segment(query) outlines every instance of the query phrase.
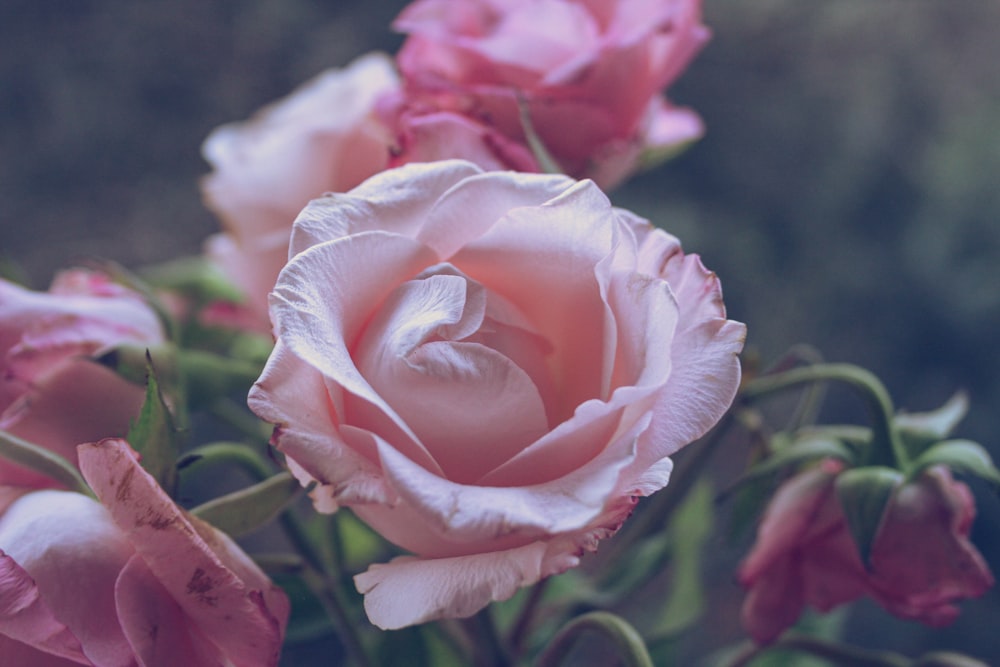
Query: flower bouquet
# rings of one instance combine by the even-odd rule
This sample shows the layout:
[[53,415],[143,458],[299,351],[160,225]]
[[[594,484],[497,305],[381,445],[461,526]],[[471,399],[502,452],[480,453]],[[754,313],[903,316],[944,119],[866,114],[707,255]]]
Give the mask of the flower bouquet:
[[[1000,485],[1000,474],[982,445],[953,435],[970,404],[961,391],[933,411],[900,412],[876,374],[853,364],[824,362],[812,348],[797,346],[765,364],[747,344],[747,326],[727,316],[720,279],[661,221],[629,210],[628,184],[696,145],[707,129],[699,114],[667,96],[710,39],[698,0],[418,0],[402,8],[391,26],[405,38],[393,55],[373,51],[319,74],[248,118],[213,129],[201,148],[211,171],[200,182],[205,204],[222,225],[197,254],[129,268],[102,257],[59,272],[46,292],[20,285],[12,264],[0,289],[0,664],[15,666],[475,665],[482,667],[581,665],[983,665],[985,642],[908,652],[849,641],[842,613],[859,598],[876,604],[868,613],[942,628],[957,621],[962,601],[983,595],[994,583],[989,564],[972,539],[977,489]],[[825,407],[828,385],[858,396],[866,411],[853,418]],[[727,571],[712,552],[742,553]]]

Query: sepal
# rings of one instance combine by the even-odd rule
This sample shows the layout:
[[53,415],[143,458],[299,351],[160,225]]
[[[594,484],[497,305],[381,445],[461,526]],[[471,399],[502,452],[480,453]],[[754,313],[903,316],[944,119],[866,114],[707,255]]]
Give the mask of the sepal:
[[845,470],[836,477],[835,486],[848,527],[857,548],[862,563],[866,569],[870,566],[871,550],[884,518],[888,504],[894,493],[904,480],[904,476],[900,471],[878,465]]

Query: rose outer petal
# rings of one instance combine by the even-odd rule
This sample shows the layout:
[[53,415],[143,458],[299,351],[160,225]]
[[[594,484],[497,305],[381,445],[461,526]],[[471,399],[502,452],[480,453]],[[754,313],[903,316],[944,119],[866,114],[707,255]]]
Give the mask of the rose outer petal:
[[[140,467],[127,443],[121,440],[106,440],[99,443],[80,445],[79,452],[81,471],[120,529],[128,534],[137,552],[195,626],[214,642],[237,667],[268,666],[276,664],[288,611],[287,602],[283,595],[271,590],[273,585],[262,572],[255,568],[250,577],[242,578],[237,574],[248,574],[246,557],[235,544],[219,533],[213,545],[206,542],[193,524],[147,473]],[[235,560],[243,571],[238,573],[230,566]]]
[[515,549],[460,557],[426,560],[409,557],[399,557],[386,564],[374,564],[365,572],[355,576],[356,587],[365,597],[365,610],[371,622],[384,630],[395,629],[440,618],[458,618],[472,615],[494,600],[506,600],[522,587],[532,585],[544,577],[562,572],[578,564],[578,558],[572,554],[560,553],[550,544],[535,542]]
[[[37,649],[39,655],[61,656],[73,664],[87,664],[80,642],[65,625],[59,621],[44,601],[33,578],[9,556],[0,549],[0,654],[8,665],[37,664],[33,662],[12,662],[12,654],[21,653],[28,655],[32,650],[27,645]],[[21,649],[15,648],[20,642],[25,648]],[[12,638],[6,640],[2,635]],[[62,660],[54,664],[63,664]]]

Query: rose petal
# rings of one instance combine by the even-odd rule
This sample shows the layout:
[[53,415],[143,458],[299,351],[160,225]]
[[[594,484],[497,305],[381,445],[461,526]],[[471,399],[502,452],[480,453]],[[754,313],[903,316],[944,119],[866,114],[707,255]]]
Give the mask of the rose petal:
[[[471,483],[510,457],[548,430],[543,401],[531,378],[508,358],[480,343],[462,342],[481,326],[486,312],[486,293],[462,276],[433,275],[403,285],[387,300],[376,319],[368,326],[355,354],[359,368],[375,389],[413,430],[453,481]],[[430,337],[445,339],[435,343]]]
[[[120,529],[128,533],[137,553],[195,625],[208,637],[238,666],[276,665],[287,614],[287,604],[271,609],[264,604],[264,590],[272,585],[258,569],[253,579],[243,580],[237,574],[245,574],[246,557],[232,541],[218,533],[212,544],[206,542],[189,520],[148,474],[140,467],[127,443],[119,439],[79,446],[80,467],[85,478],[108,509]],[[231,565],[233,561],[240,562],[245,572],[236,573]]]
[[279,339],[261,376],[250,392],[248,404],[257,415],[276,426],[272,443],[288,455],[288,467],[304,487],[317,480],[321,485],[314,497],[321,500],[317,510],[333,513],[340,502],[391,502],[394,495],[386,486],[379,470],[374,446],[367,448],[370,453],[366,458],[362,440],[352,434],[352,429],[334,421],[344,408],[330,409],[343,401],[334,401],[323,377],[316,369],[300,359]]
[[27,494],[11,504],[0,520],[0,547],[34,580],[40,597],[56,619],[78,640],[84,654],[95,664],[126,667],[132,665],[132,651],[117,622],[117,613],[114,600],[114,584],[120,570],[132,555],[132,547],[114,524],[104,508],[89,497],[76,493],[60,491],[39,491]]
[[19,640],[6,646],[0,635],[0,654],[8,665],[30,664],[26,662],[11,662],[11,655],[7,650],[29,653],[30,649],[16,649],[14,645],[21,642],[49,656],[60,656],[73,664],[81,663],[87,664],[80,643],[64,624],[58,620],[43,599],[33,578],[8,555],[0,550],[0,634]]
[[452,263],[461,271],[518,306],[543,337],[560,343],[549,361],[556,392],[562,401],[554,416],[558,422],[568,418],[576,406],[601,394],[601,360],[606,352],[604,337],[604,308],[595,272],[596,265],[612,251],[614,225],[607,219],[614,214],[606,197],[591,183],[581,181],[541,208],[513,209],[480,238],[468,244],[452,257]]
[[362,232],[380,230],[415,238],[427,217],[427,213],[442,194],[465,178],[481,173],[481,169],[466,161],[450,160],[429,164],[412,164],[378,173],[346,194],[331,194],[313,201],[301,212],[296,220],[289,251],[291,257],[315,245]]
[[218,648],[205,639],[140,557],[136,556],[131,559],[122,571],[116,585],[115,593],[122,626],[140,664],[152,666],[185,665],[221,665],[226,663],[225,656],[220,656]]
[[39,667],[75,667],[81,664],[88,665],[92,664],[84,658],[74,659],[65,658],[42,651],[19,641],[0,635],[0,656],[4,660],[3,664],[18,667],[22,666]]
[[475,555],[430,560],[400,557],[386,564],[376,564],[355,577],[356,588],[365,596],[365,609],[370,621],[384,630],[395,629],[439,618],[457,618],[471,616],[492,601],[508,599],[520,588],[535,583],[543,577],[558,573],[575,566],[579,560],[571,554],[562,553],[543,542],[536,542],[515,549]]
[[394,515],[400,513],[396,508],[377,506],[355,508],[356,512],[385,536],[404,547],[425,556],[445,556],[489,549],[504,549],[540,536],[574,532],[585,528],[604,513],[608,500],[616,498],[621,471],[629,465],[635,456],[634,444],[639,434],[648,427],[648,419],[641,419],[612,435],[611,444],[592,461],[557,479],[531,486],[497,487],[461,485],[431,474],[397,452],[384,441],[377,442],[385,474],[406,504],[401,506],[408,515],[410,508],[419,521],[404,522]]
[[[291,352],[313,367],[368,408],[369,415],[353,425],[378,424],[381,434],[394,427],[393,441],[429,469],[440,470],[410,428],[371,386],[357,369],[346,341],[357,341],[374,305],[382,302],[398,284],[415,275],[423,268],[436,262],[431,250],[408,238],[383,232],[365,232],[350,237],[318,245],[296,256],[283,271],[281,281],[272,296],[272,317],[278,336]],[[258,384],[251,395],[251,402],[255,405],[269,400]],[[362,409],[361,404],[337,409]],[[278,364],[272,360],[268,367]]]

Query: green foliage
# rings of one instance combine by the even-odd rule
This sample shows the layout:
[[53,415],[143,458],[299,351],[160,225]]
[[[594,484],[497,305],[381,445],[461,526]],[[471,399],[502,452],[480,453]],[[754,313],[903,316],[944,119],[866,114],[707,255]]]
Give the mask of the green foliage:
[[862,563],[868,567],[872,547],[881,524],[889,501],[897,488],[903,483],[904,475],[896,469],[878,466],[868,466],[846,470],[837,476],[835,486],[849,530],[857,547]]
[[160,385],[151,357],[147,356],[147,373],[146,398],[138,418],[131,426],[126,439],[133,448],[141,455],[140,462],[143,467],[160,485],[168,494],[173,495],[176,487],[176,460],[180,450],[180,434],[175,425],[174,418],[160,390]]
[[208,522],[233,537],[242,536],[260,528],[278,516],[302,491],[301,485],[290,473],[283,472],[251,486],[211,500],[193,509],[192,514]]
[[90,490],[88,486],[72,463],[61,456],[49,450],[24,440],[6,431],[0,430],[0,457],[44,475],[75,491],[88,494]]

